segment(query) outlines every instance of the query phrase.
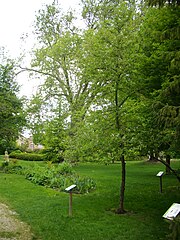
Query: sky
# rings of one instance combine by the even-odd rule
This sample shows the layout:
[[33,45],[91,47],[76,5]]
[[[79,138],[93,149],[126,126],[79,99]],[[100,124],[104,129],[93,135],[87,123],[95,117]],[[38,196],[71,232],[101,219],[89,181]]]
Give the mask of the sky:
[[[13,58],[17,58],[21,52],[27,52],[27,56],[34,43],[32,33],[32,29],[33,31],[32,25],[35,19],[35,16],[39,9],[41,9],[43,5],[47,4],[51,4],[54,0],[0,0],[0,47],[5,47],[5,51],[7,51],[9,56]],[[28,80],[28,75],[24,73],[19,76],[17,80],[21,86],[21,95],[26,95],[24,96],[30,97],[34,92],[36,87],[36,83],[32,80]],[[58,2],[65,11],[69,9],[70,7],[74,9],[75,8],[79,8],[78,4],[79,4],[80,0],[58,0]],[[29,37],[24,41],[21,39],[28,34]]]

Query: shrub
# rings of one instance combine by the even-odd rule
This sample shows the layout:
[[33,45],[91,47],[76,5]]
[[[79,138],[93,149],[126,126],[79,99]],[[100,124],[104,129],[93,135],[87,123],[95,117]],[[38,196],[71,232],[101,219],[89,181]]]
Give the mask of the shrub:
[[6,173],[14,173],[24,175],[26,179],[31,181],[36,184],[56,189],[59,191],[65,191],[65,187],[66,188],[74,183],[77,186],[73,192],[78,193],[87,193],[95,189],[96,185],[93,179],[92,179],[88,177],[82,177],[76,174],[72,167],[69,163],[64,162],[60,164],[56,165],[53,164],[49,162],[48,163],[45,167],[41,167],[37,165],[37,164],[32,167],[23,167],[18,165],[16,161],[11,161],[9,162],[3,162],[1,168],[0,166],[0,170]]
[[31,181],[36,184],[56,189],[60,191],[64,191],[69,185],[76,184],[77,186],[74,192],[79,193],[87,193],[95,189],[96,184],[95,183],[92,178],[86,177],[81,177],[74,172],[71,165],[67,163],[63,162],[65,163],[62,163],[57,166],[51,165],[47,165],[47,166],[43,168],[38,166],[24,170],[23,173],[27,179]]
[[19,175],[20,171],[21,169],[22,171],[22,167],[18,165],[17,166],[17,161],[12,161],[6,162],[8,161],[3,161],[0,167],[0,171],[1,171],[5,173],[18,173]]
[[43,154],[29,153],[23,153],[15,151],[16,152],[11,152],[9,155],[10,158],[20,159],[20,160],[35,161],[42,161],[46,158],[45,157]]
[[3,161],[1,165],[2,168],[7,167],[9,164],[9,162],[7,161]]
[[48,186],[49,184],[49,180],[52,176],[52,173],[48,170],[40,167],[36,167],[32,169],[31,169],[26,172],[26,179],[30,180],[31,181],[36,184],[44,186]]
[[64,161],[63,154],[63,150],[59,149],[47,148],[49,149],[45,149],[44,148],[43,153],[45,156],[45,160],[47,161],[51,161],[55,163],[60,163]]
[[89,177],[81,177],[77,175],[77,176],[74,177],[73,182],[76,186],[75,190],[74,191],[74,192],[79,193],[88,193],[96,188],[96,184],[95,184],[94,180]]
[[64,163],[59,164],[57,168],[56,169],[57,173],[59,173],[63,175],[72,174],[73,174],[74,171],[73,170],[72,165],[66,162],[62,162]]

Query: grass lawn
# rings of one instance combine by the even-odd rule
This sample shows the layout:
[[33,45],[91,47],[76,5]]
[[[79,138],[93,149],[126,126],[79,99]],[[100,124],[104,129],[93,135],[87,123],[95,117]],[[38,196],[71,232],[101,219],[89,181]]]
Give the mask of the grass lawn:
[[[120,164],[107,165],[84,163],[79,164],[75,168],[78,173],[82,175],[87,175],[93,178],[97,184],[97,189],[92,193],[83,195],[73,194],[73,217],[68,217],[68,208],[69,194],[57,192],[53,190],[36,185],[24,179],[24,177],[17,175],[0,173],[0,201],[7,204],[18,213],[20,219],[30,224],[32,230],[36,236],[43,240],[124,240],[153,240],[166,239],[166,236],[169,232],[168,228],[169,224],[161,217],[171,205],[171,204],[180,200],[179,184],[177,180],[174,176],[163,176],[163,193],[159,193],[159,178],[155,176],[160,170],[164,171],[165,167],[161,163],[155,164],[147,164],[143,162],[126,162],[127,174],[125,196],[125,207],[129,214],[117,215],[113,213],[113,209],[117,209],[119,202],[119,196],[121,168]],[[171,166],[175,168],[180,168],[180,161],[174,161]]]

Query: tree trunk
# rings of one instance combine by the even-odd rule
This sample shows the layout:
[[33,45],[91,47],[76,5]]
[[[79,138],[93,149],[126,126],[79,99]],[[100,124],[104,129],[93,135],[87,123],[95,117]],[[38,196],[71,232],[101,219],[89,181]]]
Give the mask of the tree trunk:
[[171,170],[169,171],[173,171],[171,172],[175,175],[179,182],[180,182],[180,177],[178,173],[173,169],[171,168],[169,164],[165,163],[167,162],[161,159],[158,159],[158,161],[162,163],[167,167]]
[[154,156],[155,158],[155,160],[156,162],[159,157],[159,153],[157,152],[155,152]]
[[[166,162],[170,167],[170,155],[168,155],[170,154],[166,155]],[[166,174],[170,175],[168,174],[170,174],[170,169],[166,164]]]
[[158,159],[157,157],[156,159],[157,153],[155,155],[156,155],[155,157],[153,151],[152,153],[151,151],[149,157],[148,161],[151,162],[157,162],[157,158]]
[[125,188],[126,172],[126,165],[125,167],[126,163],[125,162],[124,155],[121,156],[122,173],[121,183],[120,196],[120,205],[116,212],[118,214],[123,214],[127,212],[124,209],[124,196]]

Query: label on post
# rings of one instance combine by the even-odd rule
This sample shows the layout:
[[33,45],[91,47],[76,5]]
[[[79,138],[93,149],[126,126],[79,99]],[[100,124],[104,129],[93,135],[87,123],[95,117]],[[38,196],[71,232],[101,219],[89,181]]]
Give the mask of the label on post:
[[165,173],[162,171],[161,171],[155,176],[160,177]]
[[76,186],[75,184],[73,185],[72,185],[66,188],[65,191],[69,192],[73,190]]
[[171,206],[166,212],[163,216],[165,218],[170,220],[174,220],[172,219],[175,218],[180,214],[180,204],[176,203],[173,203]]

